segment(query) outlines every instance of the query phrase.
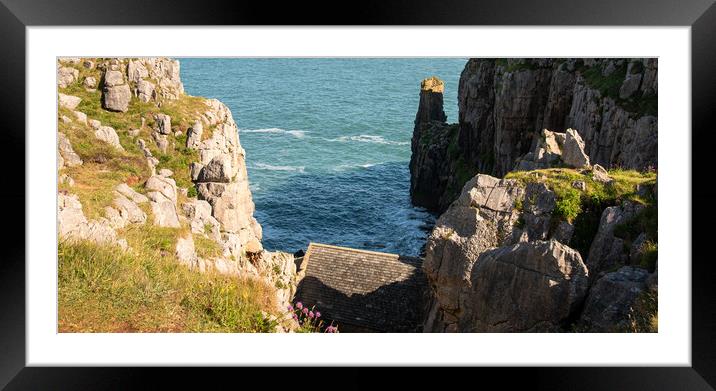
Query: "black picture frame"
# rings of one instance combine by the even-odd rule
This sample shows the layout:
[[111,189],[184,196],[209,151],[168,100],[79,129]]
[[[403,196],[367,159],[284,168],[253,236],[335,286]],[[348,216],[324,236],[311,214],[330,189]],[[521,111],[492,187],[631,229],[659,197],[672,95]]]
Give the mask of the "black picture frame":
[[[712,390],[716,385],[716,272],[709,238],[716,213],[710,202],[716,195],[708,179],[716,128],[716,7],[711,0],[609,0],[601,1],[567,0],[416,1],[372,0],[346,4],[323,2],[233,2],[225,4],[180,0],[143,1],[139,0],[66,0],[0,0],[0,90],[3,94],[0,117],[3,155],[11,168],[4,170],[2,178],[7,185],[0,195],[3,214],[13,224],[5,224],[0,269],[0,386],[9,389],[154,389],[167,387],[170,377],[186,386],[199,380],[205,389],[224,378],[236,378],[235,370],[214,371],[210,374],[198,374],[198,369],[151,370],[146,368],[50,368],[26,367],[25,302],[25,236],[25,212],[33,206],[25,202],[25,50],[27,26],[140,25],[258,25],[266,24],[313,25],[329,24],[370,25],[582,25],[605,26],[691,26],[692,86],[692,209],[698,205],[698,215],[692,218],[692,366],[669,368],[637,367],[611,368],[473,368],[470,374],[427,375],[424,371],[416,376],[393,375],[380,381],[384,385],[435,384],[446,390],[454,383],[456,388],[468,377],[475,377],[477,384],[490,384],[488,380],[499,380],[500,387],[522,384],[532,388],[589,390],[678,389]],[[376,381],[374,376],[365,376],[362,369],[342,368],[337,389],[372,386]],[[272,375],[252,372],[257,378]],[[679,259],[672,262],[689,262],[689,259]]]

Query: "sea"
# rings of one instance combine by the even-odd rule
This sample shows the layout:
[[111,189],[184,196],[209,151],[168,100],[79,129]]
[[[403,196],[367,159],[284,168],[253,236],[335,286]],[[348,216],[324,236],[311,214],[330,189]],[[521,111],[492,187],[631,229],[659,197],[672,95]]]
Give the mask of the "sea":
[[256,207],[255,216],[263,228],[263,244],[266,249],[293,252],[307,248],[309,241],[412,256],[419,256],[435,218],[430,213],[411,204],[409,195],[410,177],[408,165],[411,153],[410,142],[419,99],[420,83],[425,77],[436,76],[445,82],[445,110],[449,122],[457,122],[457,92],[459,76],[467,60],[460,58],[180,58],[181,77],[187,94],[219,99],[229,107],[238,126],[240,141],[245,150],[250,187]]

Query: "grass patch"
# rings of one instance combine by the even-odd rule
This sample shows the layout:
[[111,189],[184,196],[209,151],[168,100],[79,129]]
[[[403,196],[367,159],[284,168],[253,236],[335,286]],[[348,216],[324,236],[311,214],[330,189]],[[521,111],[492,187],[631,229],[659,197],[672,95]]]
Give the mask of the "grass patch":
[[[617,169],[608,171],[613,180],[610,184],[605,184],[593,180],[591,172],[565,168],[528,171],[509,172],[504,178],[517,180],[525,185],[531,182],[541,182],[546,184],[555,194],[556,199],[555,218],[565,220],[575,225],[575,231],[569,244],[583,254],[587,254],[598,228],[602,212],[606,207],[619,205],[624,201],[628,200],[642,204],[646,206],[645,210],[657,211],[653,199],[650,195],[638,192],[638,186],[656,184],[656,173]],[[641,218],[645,219],[633,228],[639,232],[656,232],[656,215],[646,214]],[[586,191],[582,192],[576,189],[571,184],[576,181],[583,181],[586,185]]]
[[[601,65],[587,67],[582,64],[577,68],[589,86],[599,91],[602,97],[609,97],[613,99],[627,111],[636,114],[636,118],[645,115],[651,115],[656,116],[658,112],[658,95],[654,92],[641,96],[639,92],[627,99],[621,99],[619,96],[620,89],[627,75],[628,60],[624,59],[623,64],[617,68],[609,76],[602,76],[603,69]],[[643,64],[637,62],[632,68],[632,74],[643,72]]]
[[144,246],[133,246],[133,250],[126,252],[118,251],[115,247],[103,246],[86,242],[74,243],[61,242],[58,251],[58,320],[60,332],[271,332],[275,324],[265,319],[261,312],[274,312],[273,288],[257,281],[208,273],[204,274],[194,272],[177,263],[172,254],[164,254],[161,249],[151,247],[149,242]]
[[194,235],[194,240],[195,248],[196,252],[199,257],[208,259],[221,256],[223,252],[221,246],[215,241],[205,237],[201,235]]

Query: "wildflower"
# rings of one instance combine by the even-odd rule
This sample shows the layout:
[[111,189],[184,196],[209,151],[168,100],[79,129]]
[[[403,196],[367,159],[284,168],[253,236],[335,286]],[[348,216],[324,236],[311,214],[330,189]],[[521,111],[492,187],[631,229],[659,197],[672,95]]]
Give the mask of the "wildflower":
[[317,311],[316,310],[315,316],[316,318],[320,318],[321,317],[321,313]]
[[302,312],[305,314],[309,313],[308,312],[308,308],[303,308]]
[[296,304],[296,308],[300,310],[301,308],[302,310],[303,306],[302,302],[297,302]]
[[287,309],[289,310],[287,311],[293,311],[294,309],[292,305],[288,305]]
[[295,314],[293,314],[293,319],[298,320],[298,316]]
[[314,317],[314,313],[311,311],[309,311],[308,314],[309,318],[313,319]]

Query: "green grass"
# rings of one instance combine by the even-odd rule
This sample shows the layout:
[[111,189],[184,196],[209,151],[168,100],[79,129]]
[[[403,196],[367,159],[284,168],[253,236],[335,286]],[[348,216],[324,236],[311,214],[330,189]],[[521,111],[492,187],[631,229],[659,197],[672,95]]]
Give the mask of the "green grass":
[[[636,186],[654,184],[656,180],[656,173],[617,169],[608,171],[613,180],[610,184],[605,184],[593,180],[589,171],[581,171],[573,169],[561,168],[530,171],[509,172],[504,178],[515,179],[526,185],[531,182],[543,182],[555,193],[556,201],[556,206],[553,218],[567,221],[574,224],[575,231],[569,245],[576,249],[582,254],[587,254],[598,228],[601,215],[604,209],[609,206],[620,205],[623,201],[628,200],[642,204],[646,206],[645,210],[656,210],[653,198],[648,195],[639,194]],[[656,233],[656,216],[651,214],[645,214],[634,228],[640,232],[651,232]],[[573,181],[583,181],[586,185],[586,191],[582,192],[572,186]]]
[[601,66],[594,66],[583,69],[581,73],[588,84],[593,88],[597,89],[603,97],[610,97],[614,99],[619,99],[619,90],[626,76],[627,67],[627,63],[625,60],[622,65],[607,76],[603,76]]
[[[627,75],[628,61],[624,60],[622,65],[607,76],[602,76],[602,66],[597,66],[587,67],[583,65],[578,68],[580,72],[589,86],[599,91],[602,97],[609,97],[613,99],[628,112],[634,113],[637,118],[644,115],[651,115],[656,116],[658,112],[658,97],[654,92],[640,97],[639,93],[627,99],[621,99],[619,96],[620,89]],[[639,63],[632,67],[632,73],[638,73],[643,71],[643,65]]]
[[[168,238],[164,235],[159,239],[143,239],[149,241],[141,246],[134,239],[130,245],[135,250],[123,252],[113,247],[84,242],[72,243],[60,242],[58,252],[58,320],[60,332],[271,332],[276,324],[265,319],[261,312],[273,313],[275,306],[273,300],[273,288],[254,280],[191,271],[178,263],[171,252],[165,252]],[[161,248],[152,248],[156,243]]]
[[[220,245],[215,241],[200,235],[194,235],[194,239],[195,247],[196,252],[199,257],[208,259],[221,256],[222,254],[222,249]],[[210,230],[206,232],[210,232]]]

